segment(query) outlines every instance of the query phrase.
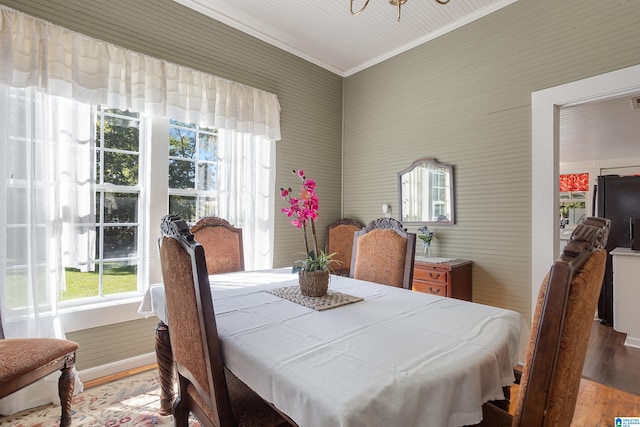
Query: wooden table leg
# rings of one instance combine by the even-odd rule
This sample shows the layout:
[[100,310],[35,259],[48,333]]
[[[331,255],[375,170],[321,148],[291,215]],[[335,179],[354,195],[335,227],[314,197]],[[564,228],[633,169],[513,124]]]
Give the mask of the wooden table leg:
[[160,399],[160,415],[172,415],[172,406],[175,395],[174,389],[175,379],[175,375],[173,359],[168,326],[161,321],[156,326],[156,341],[155,346],[161,390]]

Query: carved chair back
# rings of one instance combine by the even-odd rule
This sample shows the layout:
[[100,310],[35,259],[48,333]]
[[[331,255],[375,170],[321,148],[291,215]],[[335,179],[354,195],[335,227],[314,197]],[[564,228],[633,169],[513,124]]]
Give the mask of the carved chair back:
[[231,225],[227,220],[217,217],[204,217],[189,229],[195,237],[196,241],[204,247],[208,274],[213,274],[240,271],[244,271],[244,262],[242,230]]
[[335,265],[334,270],[335,274],[349,276],[352,258],[354,236],[355,232],[361,230],[364,226],[361,222],[352,218],[341,218],[328,226],[327,231],[327,254],[335,253],[332,259],[338,261]]
[[412,288],[416,235],[405,231],[400,222],[391,218],[381,218],[370,222],[366,227],[354,234],[351,270],[350,275],[355,278],[397,287],[402,287],[408,289]]

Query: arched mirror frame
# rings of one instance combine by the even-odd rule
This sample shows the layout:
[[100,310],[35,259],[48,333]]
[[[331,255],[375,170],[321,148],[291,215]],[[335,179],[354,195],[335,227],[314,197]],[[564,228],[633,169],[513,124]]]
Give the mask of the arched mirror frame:
[[[422,158],[413,162],[408,168],[398,172],[398,204],[399,218],[402,223],[408,225],[453,225],[455,222],[454,211],[454,181],[453,166],[449,164],[443,164],[432,158]],[[445,171],[448,175],[448,182],[449,184],[447,193],[449,200],[449,214],[446,219],[436,220],[438,219],[428,217],[405,219],[405,214],[403,211],[403,201],[411,197],[411,194],[403,194],[403,176],[412,172],[418,167],[425,167]]]

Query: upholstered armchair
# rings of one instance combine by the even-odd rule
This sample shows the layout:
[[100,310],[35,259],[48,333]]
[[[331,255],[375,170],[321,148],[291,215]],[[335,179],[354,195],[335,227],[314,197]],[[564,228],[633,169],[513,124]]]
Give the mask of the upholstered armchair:
[[364,228],[354,234],[351,270],[350,275],[355,278],[392,286],[411,289],[413,277],[416,235],[405,231],[400,222],[391,218],[380,218],[371,222]]
[[5,338],[0,315],[0,399],[5,397],[59,370],[60,374],[58,383],[61,408],[60,426],[65,427],[71,425],[71,402],[74,389],[75,376],[73,372],[76,351],[79,346],[76,342],[61,339],[47,338]]
[[364,226],[360,221],[350,218],[341,218],[328,226],[327,231],[327,254],[335,253],[332,259],[338,261],[335,265],[334,270],[335,275],[349,276],[352,258],[354,236],[355,232],[361,230]]

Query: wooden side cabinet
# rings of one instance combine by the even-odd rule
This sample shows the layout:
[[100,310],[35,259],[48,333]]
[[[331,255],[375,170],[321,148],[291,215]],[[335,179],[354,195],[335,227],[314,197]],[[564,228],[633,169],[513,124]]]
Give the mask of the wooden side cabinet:
[[456,259],[449,262],[441,263],[430,263],[426,261],[416,259],[415,261],[412,288],[415,291],[427,293],[470,301],[472,297],[472,262],[467,260]]

